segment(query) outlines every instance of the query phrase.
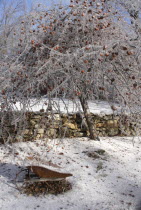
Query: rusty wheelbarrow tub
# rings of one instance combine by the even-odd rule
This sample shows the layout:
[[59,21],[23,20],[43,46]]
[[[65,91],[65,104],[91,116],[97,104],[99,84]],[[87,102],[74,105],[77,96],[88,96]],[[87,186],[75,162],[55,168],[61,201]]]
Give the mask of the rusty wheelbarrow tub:
[[26,167],[28,170],[28,175],[26,179],[25,178],[25,182],[36,182],[43,181],[41,182],[46,181],[60,181],[68,177],[73,176],[72,174],[68,173],[63,173],[51,170],[47,168],[39,166],[28,166]]

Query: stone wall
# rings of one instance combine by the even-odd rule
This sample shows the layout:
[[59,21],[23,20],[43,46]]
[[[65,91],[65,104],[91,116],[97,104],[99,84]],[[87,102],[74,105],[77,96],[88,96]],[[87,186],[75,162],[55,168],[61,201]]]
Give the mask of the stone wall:
[[[80,113],[70,114],[69,115],[65,114],[61,114],[55,113],[54,114],[48,113],[43,112],[45,111],[42,111],[38,112],[26,112],[23,118],[23,122],[17,123],[17,125],[16,126],[12,124],[12,117],[11,117],[13,113],[9,113],[5,118],[5,123],[6,131],[4,136],[5,140],[9,137],[14,141],[19,141],[17,140],[25,141],[44,138],[48,138],[69,137],[84,137],[89,135],[83,118],[81,114]],[[93,123],[96,130],[98,136],[117,136],[122,135],[120,124],[120,117],[118,116],[110,115],[98,116],[100,115],[91,114]],[[129,127],[124,129],[127,131],[127,135],[132,135],[133,133],[133,129],[129,129]],[[19,114],[21,113],[14,113],[14,116],[18,119]],[[3,141],[3,137],[1,135],[1,142]],[[18,128],[21,127],[21,129]]]

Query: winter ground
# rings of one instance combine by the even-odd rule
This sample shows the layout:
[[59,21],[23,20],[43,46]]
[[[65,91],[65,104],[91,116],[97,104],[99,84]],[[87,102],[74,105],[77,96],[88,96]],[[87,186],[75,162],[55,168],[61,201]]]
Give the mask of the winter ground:
[[[75,113],[83,110],[80,104],[79,100],[74,100],[74,101],[66,99],[53,98],[51,102],[53,111],[59,113],[57,112],[66,113]],[[115,112],[114,110],[114,114],[116,114],[120,113],[122,108],[119,105],[120,104],[115,104],[105,101],[101,101],[97,100],[93,101],[89,100],[88,102],[89,108],[91,113],[95,114],[104,115],[113,114],[113,111],[111,108],[111,105],[115,105],[117,110]],[[41,110],[42,109],[47,110],[47,109],[49,102],[47,98],[44,98],[40,100],[32,99],[26,107],[22,106],[24,105],[18,102],[15,104],[13,104],[13,109],[19,111],[22,109],[27,109],[25,110],[36,112]],[[124,108],[124,112],[128,112],[128,109],[125,109],[125,107],[122,107]]]
[[[135,138],[133,143],[133,139],[128,137],[114,137],[110,138],[101,138],[100,142],[91,141],[86,138],[72,139],[64,139],[45,142],[44,140],[24,143],[15,143],[12,145],[0,145],[0,210],[23,210],[27,209],[32,210],[36,209],[43,210],[80,210],[135,210],[141,199],[141,148],[140,150],[141,142],[139,138]],[[20,169],[18,166],[26,166],[31,164],[34,165],[39,165],[59,171],[72,173],[73,177],[67,178],[72,184],[72,189],[66,193],[55,196],[56,195],[48,195],[37,197],[21,194],[16,188],[14,181],[16,174]],[[96,158],[95,153],[99,149],[104,149],[106,152]]]

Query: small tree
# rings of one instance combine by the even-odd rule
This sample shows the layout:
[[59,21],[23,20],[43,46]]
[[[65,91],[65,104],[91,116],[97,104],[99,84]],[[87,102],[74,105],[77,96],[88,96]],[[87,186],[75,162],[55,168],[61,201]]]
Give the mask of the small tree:
[[15,26],[18,27],[19,23],[20,16],[24,14],[24,7],[23,0],[17,1],[13,0],[11,1],[1,0],[0,3],[0,46],[0,51],[1,57],[8,54],[10,51],[10,47],[11,49],[14,45],[13,39],[13,35],[15,27]]
[[[6,110],[12,110],[13,104],[18,101],[27,108],[32,96],[40,100],[42,94],[51,100],[55,97],[65,97],[73,100],[77,98],[80,100],[86,121],[90,134],[90,139],[97,139],[96,131],[93,125],[87,101],[90,99],[95,100],[101,99],[109,101],[111,105],[116,102],[120,104],[123,110],[130,112],[130,119],[137,122],[138,109],[140,105],[140,67],[139,50],[140,42],[137,40],[132,40],[133,33],[130,29],[130,25],[124,19],[116,8],[107,4],[105,0],[97,1],[87,1],[71,0],[71,4],[67,7],[57,5],[53,8],[47,11],[42,9],[40,5],[30,14],[22,20],[21,25],[22,33],[15,32],[19,39],[18,47],[13,50],[13,54],[8,57],[8,64],[2,66],[1,71],[5,77],[6,72],[8,76],[1,84],[1,91],[3,104],[2,108]],[[30,30],[25,32],[25,26]]]

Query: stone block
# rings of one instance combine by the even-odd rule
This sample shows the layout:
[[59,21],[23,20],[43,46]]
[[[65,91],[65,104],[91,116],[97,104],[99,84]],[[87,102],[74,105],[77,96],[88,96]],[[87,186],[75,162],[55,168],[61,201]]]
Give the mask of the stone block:
[[33,120],[30,121],[31,125],[33,125],[33,126],[37,123]]
[[96,126],[96,128],[100,128],[105,127],[105,124],[103,123],[97,123]]
[[57,133],[56,129],[51,128],[47,130],[46,135],[49,137],[54,137],[55,139],[56,135],[56,131]]
[[37,134],[35,138],[36,139],[40,139],[44,137],[44,134]]
[[73,130],[77,130],[77,125],[72,123],[66,122],[66,124],[65,122],[63,126],[67,127],[68,128]]
[[58,121],[59,121],[61,117],[60,116],[59,114],[54,114],[54,119]]
[[34,115],[33,120],[41,119],[41,115]]
[[107,136],[117,136],[120,132],[118,128],[109,128],[106,132]]
[[39,134],[44,134],[44,129],[42,128],[40,129],[38,129],[37,132]]
[[39,124],[37,124],[33,127],[35,127],[35,129],[39,128]]
[[22,135],[28,135],[32,134],[32,131],[30,129],[26,129],[22,131]]
[[108,128],[109,127],[114,127],[112,128],[117,127],[118,127],[118,120],[108,120],[107,123]]

